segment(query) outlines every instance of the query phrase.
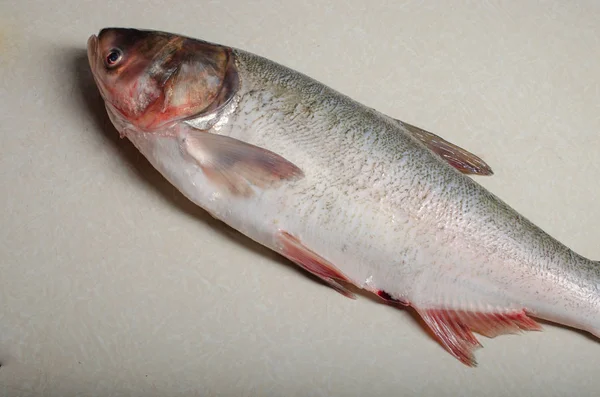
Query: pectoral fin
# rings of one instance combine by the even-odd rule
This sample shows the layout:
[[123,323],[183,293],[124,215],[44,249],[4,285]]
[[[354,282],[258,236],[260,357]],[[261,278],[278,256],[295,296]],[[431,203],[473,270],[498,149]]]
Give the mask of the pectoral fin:
[[304,174],[299,168],[281,156],[270,151],[227,136],[213,134],[191,128],[181,135],[180,146],[183,153],[189,155],[201,168],[208,179],[219,186],[223,187],[233,195],[247,197],[254,193],[252,187],[267,188],[273,187],[283,182],[302,178]]
[[451,165],[460,171],[466,174],[485,175],[493,175],[493,171],[489,165],[485,163],[482,159],[460,147],[453,144],[434,134],[400,120],[393,119],[406,128],[409,133],[425,145],[432,151],[448,162]]

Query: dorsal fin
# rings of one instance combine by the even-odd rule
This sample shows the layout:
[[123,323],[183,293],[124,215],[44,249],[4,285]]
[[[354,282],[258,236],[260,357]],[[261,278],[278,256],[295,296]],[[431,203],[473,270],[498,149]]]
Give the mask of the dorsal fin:
[[463,173],[487,176],[493,174],[492,168],[480,158],[472,153],[462,148],[447,141],[439,136],[415,126],[397,119],[393,119],[406,129],[410,134],[421,142],[433,152],[437,154],[451,165]]

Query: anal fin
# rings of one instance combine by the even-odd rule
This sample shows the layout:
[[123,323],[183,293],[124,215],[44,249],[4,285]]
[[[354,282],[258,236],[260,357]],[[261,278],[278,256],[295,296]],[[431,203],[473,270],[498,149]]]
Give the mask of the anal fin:
[[278,236],[281,246],[280,253],[284,256],[310,273],[322,280],[334,289],[343,295],[355,300],[355,295],[337,281],[351,282],[344,274],[331,263],[303,245],[299,239],[284,231],[280,231]]
[[488,337],[493,337],[503,334],[512,334],[524,331],[539,331],[543,328],[523,311],[497,312],[483,312],[456,310],[432,309],[417,309],[416,310],[446,350],[460,361],[469,366],[477,366],[474,356],[474,351],[482,346],[475,337],[472,331]]

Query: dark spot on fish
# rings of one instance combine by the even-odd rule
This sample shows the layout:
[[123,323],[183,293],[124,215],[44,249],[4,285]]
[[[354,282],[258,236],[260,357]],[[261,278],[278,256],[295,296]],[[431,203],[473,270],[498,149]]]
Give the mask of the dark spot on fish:
[[409,305],[408,301],[393,298],[390,294],[385,291],[381,290],[377,290],[377,295],[384,300],[390,303],[401,304],[406,306]]

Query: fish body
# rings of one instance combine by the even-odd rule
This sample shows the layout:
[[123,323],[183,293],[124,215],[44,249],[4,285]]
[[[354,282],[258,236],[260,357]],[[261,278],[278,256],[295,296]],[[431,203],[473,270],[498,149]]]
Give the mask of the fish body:
[[[472,331],[488,336],[540,328],[536,317],[582,329],[600,337],[600,264],[582,257],[541,230],[466,174],[491,175],[491,170],[481,159],[437,136],[371,109],[303,74],[246,51],[161,32],[106,28],[87,42],[90,65],[112,122],[122,135],[127,137],[160,173],[192,201],[218,219],[257,242],[285,256],[345,295],[353,297],[346,283],[374,293],[389,303],[412,306],[448,351],[466,365],[475,365],[473,351],[480,346]],[[116,50],[120,58],[116,68],[109,64]]]

